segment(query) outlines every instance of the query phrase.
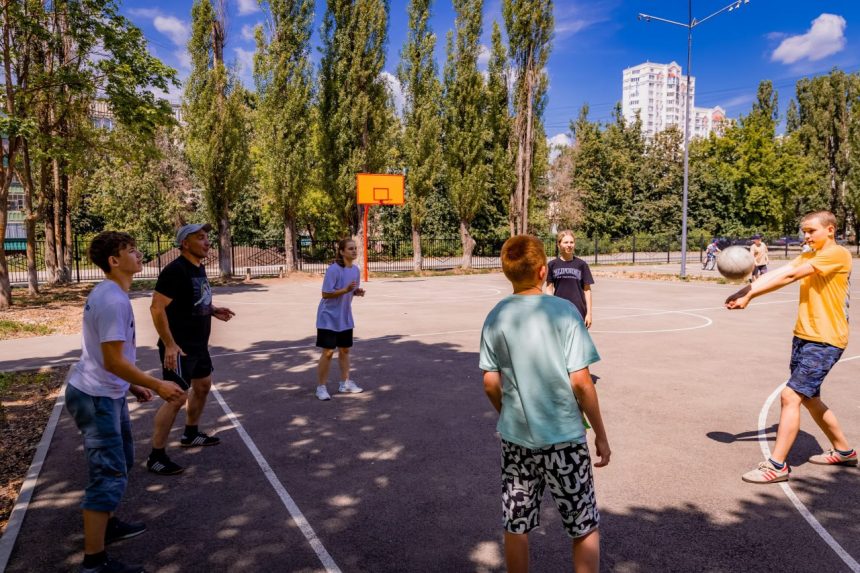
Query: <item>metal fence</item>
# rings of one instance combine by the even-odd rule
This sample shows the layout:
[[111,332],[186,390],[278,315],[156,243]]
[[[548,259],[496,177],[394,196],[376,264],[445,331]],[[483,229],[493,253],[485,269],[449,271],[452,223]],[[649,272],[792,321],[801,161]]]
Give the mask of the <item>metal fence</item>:
[[[673,236],[661,235],[620,237],[582,237],[577,240],[576,254],[591,264],[639,264],[680,262],[680,238]],[[232,246],[232,275],[238,277],[277,276],[286,267],[283,241],[261,241]],[[400,273],[413,271],[413,251],[411,238],[385,238],[368,239],[369,271],[376,273]],[[463,265],[463,251],[459,237],[448,238],[430,237],[422,239],[422,270],[449,270]],[[299,271],[322,274],[335,257],[337,240],[314,240],[304,237],[297,241],[298,260],[297,265]],[[136,278],[156,278],[163,267],[180,254],[169,239],[138,242],[138,247],[144,254],[144,269]],[[477,239],[471,260],[471,267],[477,269],[500,269],[499,255],[505,238]],[[86,259],[86,241],[77,238],[72,245],[73,260],[70,278],[78,283],[103,279],[102,271]],[[27,263],[23,244],[10,248],[7,240],[7,255],[11,282],[15,284],[27,283]],[[770,246],[770,258],[790,258],[800,252],[800,243],[783,238],[764,241]],[[699,235],[688,237],[687,263],[700,262],[710,237]],[[45,262],[45,242],[40,240],[36,245],[36,264],[40,283],[49,280]],[[204,263],[210,277],[220,274],[218,260],[219,246],[216,241]],[[555,237],[542,237],[547,256],[557,255]],[[747,239],[721,239],[721,244],[749,244]]]

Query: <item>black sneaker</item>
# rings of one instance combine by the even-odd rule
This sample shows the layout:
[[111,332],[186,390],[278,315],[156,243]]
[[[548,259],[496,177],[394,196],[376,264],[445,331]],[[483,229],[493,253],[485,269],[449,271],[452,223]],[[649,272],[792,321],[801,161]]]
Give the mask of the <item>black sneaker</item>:
[[180,443],[182,447],[214,446],[220,444],[220,438],[208,435],[202,432],[198,432],[196,435],[188,437],[184,434],[181,436]]
[[131,538],[141,534],[146,531],[146,525],[142,523],[131,523],[125,522],[115,517],[111,517],[108,522],[105,535],[105,544],[109,544],[115,542]]
[[166,456],[162,457],[164,458],[156,459],[149,457],[146,465],[148,470],[153,473],[160,475],[175,475],[183,472],[184,468],[173,462]]
[[142,565],[127,565],[113,559],[107,558],[105,562],[95,567],[86,567],[82,566],[79,570],[80,573],[144,573],[144,569]]

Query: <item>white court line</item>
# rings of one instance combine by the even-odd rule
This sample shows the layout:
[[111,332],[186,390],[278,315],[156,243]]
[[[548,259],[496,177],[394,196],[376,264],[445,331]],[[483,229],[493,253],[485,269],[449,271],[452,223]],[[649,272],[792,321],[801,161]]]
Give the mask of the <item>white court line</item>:
[[0,540],[0,571],[5,571],[7,565],[26,514],[44,462],[47,454],[57,425],[64,406],[64,400],[66,385],[65,380],[60,389],[50,417],[36,450],[33,460],[30,465],[3,534]]
[[297,505],[242,425],[225,401],[214,384],[211,391],[232,423],[241,438],[257,462],[263,473],[277,494],[306,539],[309,543],[328,573],[342,573],[332,557],[325,548],[313,529]]
[[[843,561],[853,573],[860,573],[860,564],[847,552],[812,514],[798,497],[787,482],[779,482],[779,486],[801,515],[812,528]],[[767,458],[771,458],[771,451],[768,443],[765,429],[767,416],[772,404],[785,386],[787,381],[778,386],[765,402],[760,412],[758,422],[758,437],[762,453]],[[860,355],[840,360],[839,362],[844,362],[859,359]]]

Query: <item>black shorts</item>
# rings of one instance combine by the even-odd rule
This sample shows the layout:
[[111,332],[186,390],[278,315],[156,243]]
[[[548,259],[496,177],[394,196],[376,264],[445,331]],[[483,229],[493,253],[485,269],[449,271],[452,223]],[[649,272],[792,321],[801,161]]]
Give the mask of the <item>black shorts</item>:
[[316,346],[324,349],[349,348],[353,347],[353,329],[342,331],[335,331],[327,329],[323,329],[317,328]]
[[[162,376],[164,380],[174,382],[184,390],[188,390],[191,386],[191,379],[200,379],[208,377],[214,369],[208,349],[189,351],[185,356],[180,355],[177,364],[177,368],[175,371],[162,368]],[[163,345],[159,343],[159,354],[162,365],[164,364],[165,353],[165,349]]]

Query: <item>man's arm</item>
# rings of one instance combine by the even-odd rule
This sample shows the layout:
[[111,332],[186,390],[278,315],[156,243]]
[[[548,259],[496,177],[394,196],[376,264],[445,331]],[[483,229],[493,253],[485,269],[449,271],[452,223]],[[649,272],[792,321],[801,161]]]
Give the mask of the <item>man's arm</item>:
[[234,316],[235,316],[235,312],[226,307],[219,307],[211,306],[211,312],[213,317],[219,320],[227,322]]
[[611,453],[600,410],[597,394],[588,367],[570,373],[570,381],[572,388],[580,407],[585,414],[595,433],[596,456],[600,459],[594,463],[596,467],[606,466],[610,460]]
[[582,318],[584,318],[585,326],[589,329],[592,323],[592,292],[591,285],[585,284],[583,288],[585,302],[586,304],[586,316]]
[[816,269],[808,262],[798,266],[786,265],[774,271],[761,275],[752,285],[748,285],[727,298],[725,304],[728,309],[745,309],[749,303],[753,299],[776,290],[814,273]]
[[173,300],[156,291],[153,293],[150,311],[154,325],[159,336],[165,347],[164,369],[175,370],[177,366],[178,355],[184,355],[183,351],[176,343],[170,330],[166,312],[166,308]]
[[132,385],[153,390],[166,401],[185,401],[185,393],[174,383],[160,380],[148,375],[126,359],[122,352],[125,341],[109,341],[100,344],[104,361],[104,366],[107,371],[128,382]]
[[485,371],[483,375],[483,380],[484,390],[493,407],[500,413],[502,405],[502,390],[501,377],[499,372]]

